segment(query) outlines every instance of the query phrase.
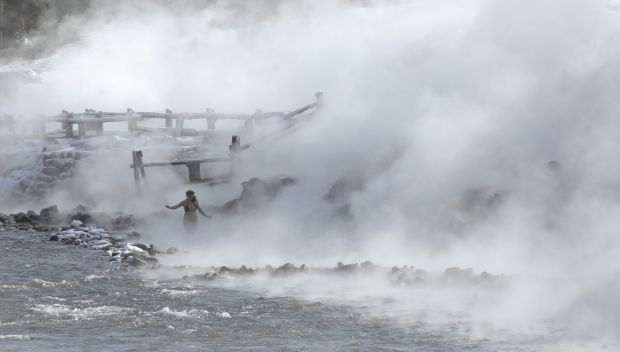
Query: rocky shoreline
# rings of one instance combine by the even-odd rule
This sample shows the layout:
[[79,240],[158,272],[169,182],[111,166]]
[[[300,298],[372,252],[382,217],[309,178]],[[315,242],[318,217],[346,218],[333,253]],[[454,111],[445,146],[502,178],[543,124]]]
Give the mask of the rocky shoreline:
[[[136,241],[141,237],[139,233],[133,230],[135,223],[134,216],[120,213],[111,214],[103,213],[92,214],[86,207],[79,205],[67,214],[60,214],[58,206],[54,205],[43,209],[38,213],[32,210],[11,214],[0,214],[0,228],[9,230],[13,229],[25,231],[35,231],[51,233],[49,237],[49,241],[57,241],[69,245],[79,246],[95,250],[102,250],[109,256],[111,262],[123,262],[132,265],[145,266],[143,265],[153,266],[158,265],[158,261],[155,257],[161,254],[171,254],[176,252],[176,248],[170,248],[164,251],[151,244],[144,244]],[[94,225],[95,218],[102,222],[105,226],[98,226]]]
[[255,277],[262,277],[283,278],[304,275],[328,275],[340,277],[364,277],[377,276],[385,278],[393,285],[405,287],[419,287],[434,284],[459,285],[500,285],[506,282],[507,277],[503,275],[494,275],[484,271],[477,275],[472,268],[449,267],[445,269],[442,275],[432,275],[425,270],[406,265],[402,266],[384,267],[367,261],[362,263],[345,264],[338,262],[334,268],[317,268],[309,267],[304,264],[299,266],[289,263],[274,268],[270,265],[260,268],[243,265],[237,268],[232,268],[225,266],[208,268],[204,274],[186,275],[181,278],[182,281],[208,281],[224,279]]
[[[173,247],[163,250],[154,245],[139,242],[141,235],[133,229],[136,224],[134,216],[120,213],[110,214],[103,213],[93,214],[85,207],[80,205],[67,214],[62,215],[54,205],[43,209],[38,213],[31,210],[14,214],[0,214],[0,228],[46,232],[50,233],[49,240],[106,252],[110,262],[126,263],[135,266],[155,268],[159,265],[157,255],[170,255],[179,251]],[[400,286],[413,287],[435,283],[455,285],[464,284],[501,284],[507,278],[503,275],[492,275],[485,271],[475,275],[473,268],[450,267],[445,269],[442,275],[431,275],[427,271],[410,266],[383,267],[368,261],[361,263],[344,264],[340,262],[331,268],[312,268],[303,264],[299,266],[289,263],[274,268],[270,265],[260,268],[242,265],[236,268],[224,266],[207,268],[206,272],[202,274],[181,276],[180,281],[208,281],[256,276],[279,277],[289,277],[303,275],[317,275],[362,276],[379,275],[387,278],[390,283]],[[95,218],[103,222],[103,226],[94,225]]]

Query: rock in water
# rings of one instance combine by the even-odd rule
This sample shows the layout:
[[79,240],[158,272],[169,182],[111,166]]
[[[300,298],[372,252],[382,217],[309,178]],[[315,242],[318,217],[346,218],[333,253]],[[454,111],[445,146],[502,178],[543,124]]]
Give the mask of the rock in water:
[[53,205],[43,209],[40,211],[40,215],[41,221],[48,222],[56,222],[59,218],[59,211],[57,205]]
[[18,223],[31,223],[32,221],[32,219],[22,212],[15,214],[13,216],[15,222]]
[[83,226],[83,225],[82,221],[78,220],[72,220],[70,225],[72,228],[77,229]]

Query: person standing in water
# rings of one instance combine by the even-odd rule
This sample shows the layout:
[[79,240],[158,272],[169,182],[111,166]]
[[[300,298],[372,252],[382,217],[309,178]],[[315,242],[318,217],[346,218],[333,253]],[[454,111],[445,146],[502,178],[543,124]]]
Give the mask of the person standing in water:
[[184,214],[183,223],[186,231],[191,232],[195,232],[197,227],[197,212],[198,212],[205,217],[210,218],[201,208],[195,195],[194,191],[188,190],[186,193],[186,199],[182,200],[182,201],[175,205],[165,205],[166,208],[171,209],[176,209],[182,206],[184,210]]

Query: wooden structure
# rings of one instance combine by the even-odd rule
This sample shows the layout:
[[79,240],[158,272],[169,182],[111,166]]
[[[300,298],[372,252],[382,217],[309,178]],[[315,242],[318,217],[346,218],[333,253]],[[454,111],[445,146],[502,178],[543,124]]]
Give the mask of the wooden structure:
[[[141,150],[137,151],[132,151],[132,156],[133,162],[130,166],[134,172],[134,179],[139,191],[139,183],[146,181],[145,167],[167,166],[186,165],[188,172],[189,183],[208,182],[214,182],[231,177],[234,173],[238,171],[239,165],[239,159],[238,154],[241,150],[240,139],[236,134],[232,139],[231,145],[229,147],[229,157],[195,159],[151,162],[145,163],[143,160],[143,153]],[[222,178],[203,178],[201,175],[201,164],[206,163],[214,163],[217,162],[230,162],[230,173]]]
[[87,131],[94,131],[98,137],[104,133],[104,124],[110,122],[127,122],[129,132],[142,131],[150,131],[147,127],[140,128],[137,122],[153,119],[161,119],[165,121],[163,130],[168,133],[177,137],[185,135],[184,124],[185,120],[202,120],[206,121],[207,130],[215,130],[217,120],[239,120],[244,121],[244,127],[248,130],[252,129],[255,121],[272,118],[279,118],[283,120],[288,120],[309,110],[322,105],[323,93],[317,92],[313,103],[289,112],[264,112],[257,110],[252,114],[234,113],[218,113],[208,107],[205,112],[195,113],[175,113],[167,108],[164,113],[152,112],[136,112],[129,107],[126,112],[106,112],[87,109],[82,113],[75,113],[63,110],[61,114],[45,118],[43,124],[54,122],[61,123],[66,137],[71,138],[76,137],[73,125],[77,125],[77,138],[85,138]]

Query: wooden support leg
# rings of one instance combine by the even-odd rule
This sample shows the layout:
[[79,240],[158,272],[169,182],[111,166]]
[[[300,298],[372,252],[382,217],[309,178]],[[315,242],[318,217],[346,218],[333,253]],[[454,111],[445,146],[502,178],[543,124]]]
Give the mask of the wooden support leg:
[[212,118],[207,118],[207,122],[208,130],[215,130],[216,127],[215,126],[216,119]]
[[96,125],[96,135],[99,136],[103,135],[104,128],[103,126],[103,122],[98,122]]
[[236,135],[235,134],[232,138],[231,145],[229,146],[230,156],[230,175],[232,176],[239,172],[239,168],[240,159],[239,156],[239,152],[241,151],[240,144],[240,137]]
[[86,133],[86,127],[84,123],[80,122],[78,122],[78,134],[79,138],[84,138]]
[[140,170],[141,177],[146,180],[145,167],[144,168],[143,157],[143,153],[141,150],[136,153],[136,155],[137,161],[139,170]]
[[183,125],[184,121],[183,118],[179,117],[177,117],[176,120],[176,136],[178,137],[182,136],[183,132]]
[[74,136],[73,133],[73,124],[71,123],[65,122],[64,124],[65,130],[65,134],[67,138],[71,138]]
[[199,162],[191,161],[193,162],[189,162],[186,164],[188,168],[189,174],[189,181],[192,183],[199,182],[202,180],[201,175],[200,164]]
[[171,129],[172,127],[172,118],[167,117],[165,120],[165,125],[167,129]]
[[136,187],[136,194],[140,195],[140,189],[139,185],[140,179],[138,160],[138,151],[132,151],[132,159],[133,161],[132,166],[134,175],[134,179]]

